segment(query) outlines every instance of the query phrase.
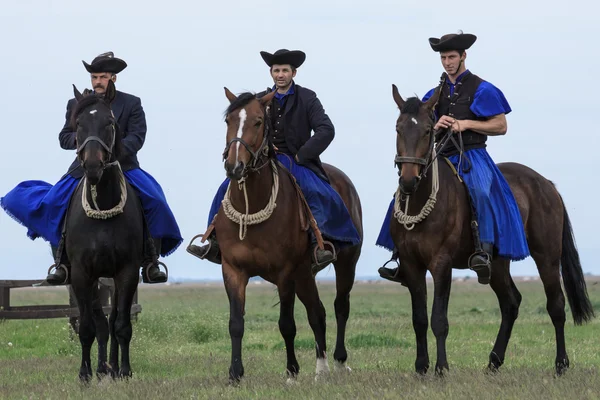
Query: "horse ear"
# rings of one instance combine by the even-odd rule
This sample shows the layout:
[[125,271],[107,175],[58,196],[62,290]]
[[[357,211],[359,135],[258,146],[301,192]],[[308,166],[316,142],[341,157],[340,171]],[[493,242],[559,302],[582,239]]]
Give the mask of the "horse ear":
[[81,94],[74,84],[72,85],[73,87],[74,95],[77,102],[78,102],[85,96]]
[[273,98],[276,92],[274,91],[271,92],[259,98],[259,101],[263,107],[269,105]]
[[116,88],[113,81],[109,80],[107,87],[105,96],[105,100],[107,100],[109,104],[111,104],[116,96]]
[[402,109],[404,105],[405,102],[400,95],[397,88],[395,84],[392,84],[392,92],[394,100],[396,103],[399,109]]
[[224,87],[226,97],[227,97],[230,102],[231,103],[232,103],[238,98],[226,87]]
[[439,99],[441,91],[441,87],[437,87],[431,97],[426,101],[425,106],[427,109],[432,110],[433,108],[437,103]]

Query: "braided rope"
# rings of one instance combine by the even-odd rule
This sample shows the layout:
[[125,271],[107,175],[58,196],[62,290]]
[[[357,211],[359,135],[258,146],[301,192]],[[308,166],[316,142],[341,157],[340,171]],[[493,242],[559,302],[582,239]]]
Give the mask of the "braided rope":
[[274,161],[271,159],[271,165],[273,172],[273,182],[271,196],[267,205],[261,210],[253,214],[249,214],[249,204],[245,180],[239,183],[244,193],[245,203],[246,209],[245,213],[241,213],[234,208],[231,202],[230,194],[231,182],[229,184],[224,198],[222,202],[224,212],[227,217],[232,221],[239,224],[239,237],[241,241],[246,237],[248,225],[252,225],[259,224],[269,219],[273,212],[276,206],[276,200],[278,195],[279,185],[279,175],[277,167]]
[[95,209],[90,205],[87,199],[87,177],[84,179],[82,193],[82,206],[87,216],[94,219],[109,219],[117,215],[122,213],[127,199],[127,191],[125,178],[118,161],[116,165],[119,167],[119,175],[121,195],[120,202],[114,207],[108,210],[100,210],[97,203],[97,191],[95,185],[91,185],[90,190],[92,199]]
[[400,224],[401,224],[409,231],[413,229],[416,224],[423,221],[430,213],[434,208],[437,199],[437,195],[439,188],[439,182],[438,159],[435,157],[432,165],[432,190],[430,196],[418,215],[412,216],[408,214],[408,209],[410,196],[406,196],[405,210],[403,211],[400,204],[401,196],[400,188],[395,192],[394,216]]

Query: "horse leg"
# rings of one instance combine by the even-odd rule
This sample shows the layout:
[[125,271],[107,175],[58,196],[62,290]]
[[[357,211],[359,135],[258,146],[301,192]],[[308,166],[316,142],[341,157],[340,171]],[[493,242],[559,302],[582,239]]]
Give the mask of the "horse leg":
[[113,378],[116,378],[119,370],[119,345],[117,337],[115,331],[115,323],[117,319],[118,311],[117,307],[119,298],[117,290],[114,290],[113,297],[111,301],[111,312],[109,318],[110,346],[110,356],[109,361],[110,367],[110,371]]
[[557,376],[562,375],[569,367],[569,361],[566,350],[564,327],[566,319],[565,308],[565,298],[561,287],[560,274],[560,264],[558,259],[554,260],[550,260],[546,256],[537,254],[532,252],[532,256],[536,263],[544,288],[547,299],[547,311],[551,319],[555,329],[557,354],[556,353],[555,368]]
[[407,286],[411,295],[413,322],[413,327],[416,335],[417,355],[415,363],[415,369],[417,373],[423,375],[427,373],[429,366],[429,359],[427,341],[428,320],[427,313],[427,290],[425,276],[426,278],[426,269],[423,268],[416,271],[412,270],[407,266],[405,270],[407,273]]
[[298,297],[305,307],[307,312],[309,323],[314,334],[316,343],[316,372],[317,376],[321,374],[328,374],[330,371],[326,355],[326,316],[325,309],[319,297],[315,280],[308,265],[299,265],[296,281],[296,290]]
[[93,311],[93,317],[96,330],[96,337],[98,344],[98,364],[96,374],[99,380],[101,379],[110,372],[107,363],[107,348],[109,333],[108,323],[103,311],[103,306],[98,286],[98,282],[95,282],[93,289],[93,301],[92,305]]
[[119,371],[119,378],[128,378],[132,376],[130,361],[130,342],[132,337],[131,308],[133,302],[133,298],[138,285],[139,267],[124,266],[114,279],[115,285],[115,289],[118,293],[117,315],[114,324],[114,333],[120,346],[121,354],[121,365]]
[[229,331],[231,340],[232,347],[231,362],[229,370],[229,377],[230,383],[238,383],[244,374],[244,370],[242,360],[242,340],[244,333],[244,316],[246,289],[248,282],[248,277],[244,272],[237,269],[227,262],[223,261],[222,268],[225,286],[230,305]]
[[443,262],[437,264],[431,268],[434,285],[434,297],[431,320],[431,324],[432,330],[436,338],[437,356],[435,371],[436,375],[441,376],[444,374],[444,370],[449,370],[446,351],[446,342],[449,330],[448,317],[448,308],[451,286],[452,269],[448,262]]
[[91,284],[82,279],[76,279],[80,277],[73,276],[75,285],[72,286],[77,298],[77,302],[80,313],[79,320],[80,320],[79,333],[79,337],[82,348],[82,358],[79,375],[79,379],[85,383],[89,383],[92,376],[91,359],[90,354],[92,345],[95,339],[95,329],[93,317],[92,302],[92,292],[93,288]]
[[286,371],[289,379],[295,379],[299,372],[299,365],[296,358],[294,346],[294,341],[296,334],[296,327],[294,318],[295,288],[295,282],[288,276],[284,276],[277,285],[280,299],[280,313],[279,326],[280,332],[284,340],[286,348],[287,362]]
[[514,323],[518,317],[519,308],[522,297],[514,283],[510,274],[510,260],[506,259],[498,258],[492,262],[490,286],[496,294],[498,300],[502,318],[500,328],[492,351],[489,356],[488,370],[493,371],[497,371],[500,366],[504,363],[506,349],[511,336]]
[[355,276],[355,270],[358,259],[358,254],[349,257],[342,253],[334,264],[336,275],[336,297],[334,303],[334,307],[336,316],[337,330],[336,343],[334,353],[334,369],[338,371],[352,371],[347,365],[347,351],[345,345],[346,325],[349,317],[350,307],[350,293],[353,287]]

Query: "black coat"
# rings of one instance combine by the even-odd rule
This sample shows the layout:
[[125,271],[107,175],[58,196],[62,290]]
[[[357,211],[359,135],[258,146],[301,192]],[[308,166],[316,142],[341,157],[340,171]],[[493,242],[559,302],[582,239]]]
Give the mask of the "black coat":
[[[315,92],[294,83],[294,94],[288,95],[285,105],[283,123],[284,135],[287,146],[293,156],[297,156],[299,164],[309,168],[324,180],[329,181],[321,163],[320,156],[327,148],[334,138],[335,134],[334,126],[325,111]],[[257,96],[261,97],[273,90],[269,88]],[[311,131],[315,132],[311,137]]]
[[[121,167],[123,171],[139,168],[139,163],[137,159],[137,153],[142,147],[145,141],[146,133],[147,129],[145,115],[140,98],[124,92],[117,91],[111,107],[113,113],[122,132],[123,153],[120,160]],[[73,98],[68,101],[66,115],[66,120],[63,128],[59,134],[59,141],[62,148],[68,150],[76,150],[75,142],[76,134],[72,129],[70,123],[71,115],[77,101]],[[70,175],[77,179],[83,177],[83,170],[76,159],[69,168]]]

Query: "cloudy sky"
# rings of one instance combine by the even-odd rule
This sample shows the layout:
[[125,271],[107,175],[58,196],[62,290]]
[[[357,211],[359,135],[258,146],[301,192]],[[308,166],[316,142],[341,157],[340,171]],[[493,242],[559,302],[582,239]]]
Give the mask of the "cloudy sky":
[[[22,181],[35,179],[55,183],[65,172],[76,155],[59,147],[58,134],[64,123],[65,106],[72,93],[72,83],[82,90],[91,83],[80,60],[90,61],[98,54],[110,50],[130,64],[118,77],[117,89],[140,96],[147,116],[148,130],[146,143],[138,156],[142,166],[162,184],[186,242],[166,261],[172,278],[221,279],[220,266],[196,259],[184,251],[190,237],[205,230],[208,211],[216,189],[225,177],[220,158],[226,139],[222,113],[228,103],[223,91],[224,85],[234,92],[259,91],[272,84],[268,69],[258,54],[261,50],[300,49],[307,53],[306,63],[299,69],[296,82],[316,91],[336,129],[336,138],[321,159],[339,167],[351,177],[360,193],[364,211],[365,241],[357,275],[373,276],[390,254],[374,244],[398,178],[394,168],[396,107],[391,95],[391,83],[395,83],[403,96],[422,95],[437,83],[442,70],[438,55],[431,50],[426,39],[461,30],[478,35],[478,40],[468,53],[467,68],[501,88],[514,110],[508,117],[508,135],[489,139],[489,151],[496,162],[514,161],[528,165],[556,183],[569,209],[585,272],[600,273],[595,257],[598,251],[598,177],[595,168],[599,144],[596,119],[598,104],[598,23],[590,1],[546,1],[539,7],[523,1],[484,2],[468,0],[463,2],[375,0],[354,3],[336,0],[291,2],[259,0],[229,1],[157,1],[85,2],[74,0],[4,0],[0,13],[2,95],[0,99],[2,142],[0,149],[0,196]],[[0,216],[0,279],[34,279],[43,277],[52,260],[47,242],[27,239],[25,229],[2,212]],[[512,265],[514,275],[537,274],[531,258]],[[319,276],[334,276],[333,270],[324,270]]]

